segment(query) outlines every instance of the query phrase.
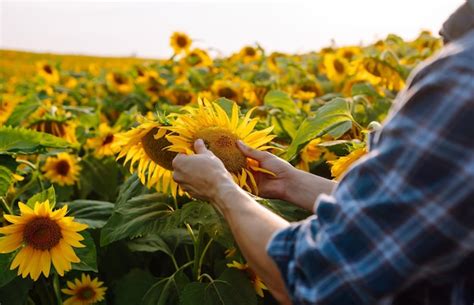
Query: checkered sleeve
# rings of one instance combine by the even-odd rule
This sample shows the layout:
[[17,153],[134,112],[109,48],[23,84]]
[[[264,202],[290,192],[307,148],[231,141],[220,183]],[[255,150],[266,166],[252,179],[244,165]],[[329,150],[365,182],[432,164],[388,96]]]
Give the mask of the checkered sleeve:
[[474,178],[474,75],[472,57],[446,55],[426,66],[417,73],[406,90],[399,95],[394,110],[377,136],[372,150],[352,167],[331,196],[323,195],[319,197],[315,215],[276,233],[268,244],[267,251],[278,265],[294,304],[377,304],[381,300],[389,298],[411,283],[430,277],[455,267],[468,255],[474,251],[474,191],[472,185]]

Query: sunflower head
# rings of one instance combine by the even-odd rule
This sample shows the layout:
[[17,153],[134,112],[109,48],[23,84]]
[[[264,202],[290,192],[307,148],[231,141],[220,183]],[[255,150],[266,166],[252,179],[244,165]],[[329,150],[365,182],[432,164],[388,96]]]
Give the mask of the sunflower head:
[[20,202],[19,207],[21,215],[17,216],[11,215],[3,215],[5,219],[13,224],[0,228],[0,234],[6,235],[0,239],[0,253],[7,253],[12,252],[20,248],[13,261],[10,268],[12,270],[18,267],[18,274],[24,278],[29,275],[32,279],[36,281],[42,272],[48,278],[52,263],[58,273],[63,276],[65,271],[69,271],[72,267],[71,263],[76,263],[80,261],[74,252],[73,247],[85,247],[79,242],[84,239],[78,232],[87,228],[87,225],[75,222],[73,217],[66,217],[67,209],[66,205],[60,209],[54,211],[50,205],[48,200],[41,202],[36,202],[33,209]]
[[20,98],[14,95],[10,94],[4,94],[0,95],[0,124],[2,124],[7,121],[7,120],[12,113],[14,109],[19,102]]
[[327,76],[330,80],[336,83],[341,83],[345,79],[348,74],[349,66],[349,62],[343,57],[338,56],[333,54],[326,54],[324,57],[324,65]]
[[104,283],[100,281],[96,278],[92,279],[90,276],[83,273],[80,279],[76,278],[73,283],[73,281],[67,281],[67,288],[61,289],[63,293],[70,296],[69,298],[65,300],[64,305],[88,305],[103,301],[107,287],[102,287]]
[[241,98],[242,94],[239,81],[227,80],[216,80],[213,84],[211,88],[211,89],[216,97],[223,97],[236,102],[241,102]]
[[135,128],[126,132],[120,133],[116,135],[117,140],[114,143],[112,147],[118,154],[117,159],[125,158],[124,164],[128,164],[131,173],[136,172],[142,183],[150,188],[154,187],[157,191],[164,192],[170,192],[174,196],[183,193],[174,180],[172,180],[172,161],[177,153],[165,149],[171,144],[165,136],[169,132],[159,122],[147,120]]
[[238,105],[233,102],[231,113],[228,114],[218,103],[205,100],[198,100],[198,107],[186,107],[186,113],[179,115],[168,129],[173,133],[167,136],[172,145],[168,148],[172,151],[189,154],[194,154],[193,147],[194,142],[198,139],[202,139],[208,148],[220,159],[239,185],[249,191],[257,193],[258,191],[253,174],[256,171],[265,171],[256,164],[244,156],[237,146],[237,141],[240,140],[247,145],[256,149],[264,150],[270,147],[264,146],[275,137],[270,134],[272,127],[257,131],[253,131],[259,119],[255,118],[250,118],[252,111],[247,112],[244,118],[240,117]]
[[64,139],[71,143],[77,143],[76,130],[76,124],[71,120],[66,119],[58,117],[59,118],[48,116],[47,115],[42,118],[33,122],[30,126],[31,129],[41,132],[44,132]]
[[62,186],[67,185],[74,185],[78,181],[81,168],[78,163],[78,160],[76,156],[65,153],[60,153],[55,157],[48,157],[45,162],[44,166],[42,168],[43,173],[44,171],[44,176],[52,182],[58,184]]
[[126,94],[130,93],[133,89],[133,87],[132,82],[128,76],[123,73],[119,72],[110,72],[106,75],[106,79],[108,87],[111,91],[113,91],[117,92],[121,94]]
[[261,51],[258,49],[254,47],[250,46],[246,46],[242,48],[239,53],[239,57],[246,63],[248,63],[258,59],[261,55]]
[[187,65],[195,67],[207,67],[212,65],[212,60],[205,50],[204,52],[204,50],[197,48],[195,48],[188,53],[184,59],[184,61]]
[[116,139],[115,134],[119,132],[119,128],[114,128],[110,127],[107,123],[101,123],[98,128],[96,136],[92,138],[87,139],[85,147],[93,151],[95,156],[99,158],[106,156],[110,156],[114,155],[114,151],[112,149],[113,144]]
[[45,61],[41,61],[36,63],[38,75],[42,78],[48,83],[51,84],[55,84],[59,82],[60,78],[58,70],[50,63],[49,63]]
[[331,173],[335,180],[340,180],[344,174],[348,170],[351,165],[366,154],[367,152],[366,148],[358,148],[346,156],[338,158],[337,160],[332,161],[328,161],[328,163],[332,166],[331,169]]
[[191,38],[186,34],[181,32],[174,32],[170,39],[170,45],[173,49],[175,53],[175,54],[179,54],[183,52],[187,52],[191,46],[192,42]]

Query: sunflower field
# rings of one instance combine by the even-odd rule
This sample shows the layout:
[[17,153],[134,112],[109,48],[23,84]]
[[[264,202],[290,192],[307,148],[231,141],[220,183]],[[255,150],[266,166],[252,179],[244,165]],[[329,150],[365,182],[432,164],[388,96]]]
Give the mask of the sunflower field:
[[191,37],[177,32],[169,39],[175,55],[168,59],[108,58],[27,53],[0,49],[0,305],[70,305],[107,304],[112,305],[276,304],[263,282],[246,263],[221,215],[208,203],[190,198],[173,179],[172,159],[179,153],[193,154],[193,142],[200,137],[212,152],[221,159],[237,183],[256,198],[259,203],[290,221],[297,221],[308,217],[309,213],[285,202],[260,198],[254,176],[258,173],[271,175],[254,160],[245,157],[236,146],[237,139],[256,149],[270,151],[302,170],[333,179],[339,179],[353,162],[366,153],[370,132],[379,127],[386,116],[398,91],[402,90],[412,69],[440,48],[441,40],[424,31],[414,41],[406,41],[394,34],[367,46],[330,47],[306,54],[267,53],[260,45],[250,45],[227,57],[213,56],[211,51],[194,47]]

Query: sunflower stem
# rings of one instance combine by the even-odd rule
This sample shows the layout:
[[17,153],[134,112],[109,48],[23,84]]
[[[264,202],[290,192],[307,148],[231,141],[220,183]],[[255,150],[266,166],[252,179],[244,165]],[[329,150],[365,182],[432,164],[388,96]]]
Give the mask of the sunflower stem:
[[199,264],[201,257],[201,245],[204,239],[205,231],[200,226],[197,239],[195,239],[194,248],[194,259],[193,274],[196,280],[198,280],[200,276],[200,264]]
[[16,162],[19,163],[24,164],[30,167],[33,171],[37,171],[37,167],[36,165],[32,163],[27,160],[20,159],[16,159]]
[[199,277],[200,277],[203,263],[205,256],[209,248],[213,241],[213,239],[211,238],[204,248],[202,252],[199,260],[197,272]]
[[62,300],[60,287],[59,278],[57,273],[54,273],[53,282],[53,287],[57,303],[57,305],[63,305]]
[[31,179],[22,187],[16,192],[14,197],[12,201],[12,203],[16,201],[19,197],[19,196],[29,189],[37,180],[39,174],[38,171],[34,171],[36,172],[33,172]]
[[13,214],[12,210],[6,201],[4,197],[0,197],[0,201],[2,205],[3,210],[9,214],[11,215]]

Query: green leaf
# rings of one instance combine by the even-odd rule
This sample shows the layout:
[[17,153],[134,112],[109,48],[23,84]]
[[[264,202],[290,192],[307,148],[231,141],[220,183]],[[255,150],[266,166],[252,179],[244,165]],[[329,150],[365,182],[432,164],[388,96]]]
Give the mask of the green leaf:
[[141,301],[143,297],[156,280],[156,278],[150,273],[146,271],[139,269],[132,269],[129,273],[117,281],[117,283],[114,289],[115,300],[114,304],[121,305],[142,304]]
[[82,260],[78,263],[73,263],[71,267],[75,270],[86,271],[98,272],[97,267],[97,258],[96,247],[94,241],[89,232],[83,231],[78,233],[83,236],[84,240],[80,242],[86,246],[82,248],[74,248],[76,255]]
[[138,174],[133,174],[121,184],[119,189],[119,193],[117,197],[116,206],[120,206],[125,203],[131,198],[137,196],[147,193],[148,190],[142,185],[137,175]]
[[38,202],[43,202],[47,200],[48,200],[51,208],[54,208],[56,204],[56,199],[55,190],[53,186],[51,186],[51,187],[46,190],[45,190],[30,197],[26,203],[29,207],[34,208],[35,203]]
[[256,295],[248,278],[240,270],[227,269],[218,279],[208,283],[191,283],[185,286],[180,297],[181,300],[180,305],[193,305],[197,304],[216,305],[239,305],[243,304],[250,305],[257,305],[257,300]]
[[0,254],[0,287],[2,287],[6,285],[12,281],[17,275],[17,270],[10,270],[10,266],[13,259],[16,254],[16,252],[12,253],[14,254]]
[[76,221],[87,224],[90,229],[95,229],[102,228],[105,224],[112,214],[115,205],[109,202],[92,200],[77,200],[65,203],[61,203],[61,205],[68,204],[69,216],[74,216]]
[[200,225],[205,232],[212,238],[223,246],[229,248],[235,244],[229,227],[227,223],[219,213],[215,209],[212,205],[206,202],[194,201],[184,204],[182,208],[178,211],[180,215],[180,223],[187,223],[193,226]]
[[105,201],[114,201],[117,193],[118,187],[119,167],[113,158],[109,158],[97,159],[89,155],[82,160],[81,165],[82,168],[81,173],[81,182],[80,187],[81,193],[80,197],[85,198],[92,192]]
[[178,271],[169,277],[162,279],[157,282],[147,291],[142,300],[142,305],[165,305],[178,304],[179,300],[179,294],[189,282],[188,278],[182,271]]
[[127,246],[131,251],[150,252],[155,252],[160,251],[165,253],[170,256],[173,256],[173,252],[163,238],[156,234],[148,235],[144,237],[135,239],[127,242]]
[[12,184],[13,179],[12,175],[14,174],[10,171],[10,169],[4,166],[0,166],[0,196],[4,196],[7,192],[11,184]]
[[294,139],[288,148],[287,155],[287,159],[290,160],[294,158],[297,153],[299,146],[307,142],[312,139],[316,138],[335,130],[339,133],[343,129],[341,126],[347,127],[349,122],[355,121],[354,120],[351,113],[349,102],[341,98],[335,98],[317,110],[314,116],[306,119],[300,126]]
[[312,213],[304,209],[298,207],[292,204],[282,200],[272,199],[263,199],[259,201],[260,203],[275,213],[279,215],[285,219],[290,222],[294,222],[302,220],[310,216]]
[[64,139],[45,133],[22,128],[0,127],[0,154],[12,154],[16,153],[25,154],[31,154],[43,152],[48,148],[56,148],[61,149],[70,148],[71,144]]
[[25,304],[29,294],[28,293],[34,283],[29,278],[23,279],[19,277],[14,278],[9,284],[1,288],[0,289],[0,304],[5,305],[23,305]]
[[31,114],[40,106],[40,103],[36,100],[30,100],[21,103],[17,105],[12,113],[9,117],[5,124],[5,126],[12,126],[14,127],[19,125]]
[[134,238],[149,233],[157,233],[167,228],[173,228],[173,223],[176,224],[176,218],[171,207],[165,201],[167,195],[159,194],[148,194],[132,198],[125,203],[117,206],[114,212],[101,231],[101,247],[115,241],[126,238]]
[[282,109],[285,113],[290,114],[297,114],[298,110],[298,109],[296,105],[289,95],[285,92],[278,90],[271,90],[265,95],[264,100],[264,105],[268,106]]
[[232,113],[232,109],[233,105],[235,102],[229,99],[222,97],[220,97],[213,102],[215,102],[224,109],[224,110],[229,117],[231,117]]

